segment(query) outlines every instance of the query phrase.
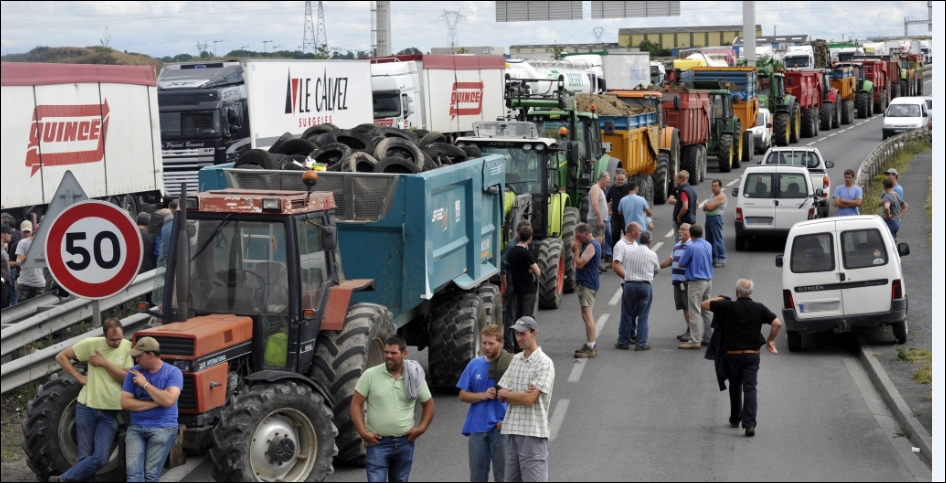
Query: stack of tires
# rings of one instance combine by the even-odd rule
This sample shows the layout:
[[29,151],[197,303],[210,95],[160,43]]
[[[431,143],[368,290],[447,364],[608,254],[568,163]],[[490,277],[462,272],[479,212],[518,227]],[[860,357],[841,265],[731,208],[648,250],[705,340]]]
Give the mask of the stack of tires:
[[284,170],[305,170],[315,162],[324,166],[328,172],[362,172],[408,174],[416,174],[481,157],[482,153],[474,146],[462,148],[454,145],[441,133],[421,130],[407,130],[383,127],[372,124],[363,124],[351,129],[341,129],[331,124],[323,124],[307,129],[299,139],[287,132],[267,150],[254,149],[242,154],[233,167],[245,169]]

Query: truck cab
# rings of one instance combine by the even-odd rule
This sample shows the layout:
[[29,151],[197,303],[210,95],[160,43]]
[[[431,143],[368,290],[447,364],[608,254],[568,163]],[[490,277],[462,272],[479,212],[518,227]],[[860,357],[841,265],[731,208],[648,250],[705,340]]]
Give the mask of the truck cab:
[[382,126],[404,129],[423,125],[416,111],[415,102],[421,95],[420,78],[418,62],[414,61],[405,62],[375,63],[371,65],[374,123]]

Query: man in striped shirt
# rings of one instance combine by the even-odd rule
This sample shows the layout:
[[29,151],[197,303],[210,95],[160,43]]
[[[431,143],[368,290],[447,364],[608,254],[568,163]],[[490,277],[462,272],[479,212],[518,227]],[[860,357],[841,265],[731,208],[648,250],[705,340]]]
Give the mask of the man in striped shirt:
[[[629,243],[620,253],[616,252],[614,269],[624,280],[622,316],[619,331],[619,338],[616,348],[629,351],[631,333],[637,333],[635,351],[646,351],[651,349],[647,344],[649,332],[649,315],[652,299],[652,283],[655,276],[659,271],[659,263],[657,255],[647,245],[637,242],[642,237],[641,226],[633,221],[627,228],[628,235],[626,239]],[[649,233],[646,240],[649,242]]]
[[670,257],[667,258],[660,266],[661,269],[672,268],[672,280],[675,306],[677,311],[683,311],[685,323],[687,328],[683,335],[678,336],[678,340],[685,342],[690,339],[689,314],[687,307],[687,285],[685,275],[685,270],[679,266],[679,262],[691,241],[689,231],[690,225],[685,223],[680,226],[678,233],[680,240],[675,246]]

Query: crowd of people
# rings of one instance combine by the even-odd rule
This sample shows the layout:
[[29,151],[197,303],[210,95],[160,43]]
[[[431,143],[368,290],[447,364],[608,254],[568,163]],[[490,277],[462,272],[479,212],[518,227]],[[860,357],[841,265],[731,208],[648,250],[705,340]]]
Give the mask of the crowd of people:
[[[900,228],[902,219],[907,213],[909,206],[904,199],[904,191],[899,182],[899,172],[895,169],[888,169],[884,174],[883,186],[884,190],[881,196],[877,202],[877,206],[882,209],[882,217],[896,241]],[[833,197],[833,203],[837,210],[837,217],[860,216],[860,209],[863,205],[863,189],[855,184],[855,174],[853,170],[846,170],[844,174],[845,184],[836,188]]]

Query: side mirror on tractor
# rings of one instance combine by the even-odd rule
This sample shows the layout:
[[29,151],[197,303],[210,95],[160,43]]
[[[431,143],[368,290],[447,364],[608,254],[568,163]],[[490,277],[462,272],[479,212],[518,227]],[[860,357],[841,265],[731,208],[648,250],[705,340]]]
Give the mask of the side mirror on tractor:
[[579,143],[575,142],[569,142],[566,144],[567,154],[567,163],[570,168],[578,167],[580,163],[580,156]]
[[335,250],[337,246],[338,235],[337,231],[337,227],[333,226],[324,226],[322,229],[320,242],[324,250]]

